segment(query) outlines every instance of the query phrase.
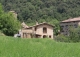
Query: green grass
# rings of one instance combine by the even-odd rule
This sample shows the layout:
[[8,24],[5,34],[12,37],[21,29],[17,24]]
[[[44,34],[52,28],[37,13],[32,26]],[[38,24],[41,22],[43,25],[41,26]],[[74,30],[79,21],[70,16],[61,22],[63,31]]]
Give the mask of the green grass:
[[54,40],[48,39],[26,39],[16,38],[10,37],[0,36],[0,57],[80,57],[80,43],[67,43],[55,42]]

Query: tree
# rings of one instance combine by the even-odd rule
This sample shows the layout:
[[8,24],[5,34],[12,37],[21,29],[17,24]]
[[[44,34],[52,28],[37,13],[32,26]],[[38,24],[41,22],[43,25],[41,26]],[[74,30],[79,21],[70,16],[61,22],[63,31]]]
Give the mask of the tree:
[[6,12],[12,10],[16,11],[18,13],[18,17],[21,22],[22,20],[27,22],[29,18],[30,19],[33,21],[36,19],[38,19],[40,22],[41,20],[40,19],[45,19],[49,17],[51,17],[53,19],[58,19],[56,20],[61,21],[65,19],[73,17],[77,17],[80,16],[80,0],[75,1],[77,0],[13,0],[15,1],[11,0],[0,0],[0,1],[4,7],[4,9]]
[[69,39],[70,41],[75,42],[79,42],[80,40],[80,27],[76,28],[72,27],[71,29],[70,27],[70,31],[69,34],[70,32]]
[[13,14],[9,12],[5,12],[2,10],[2,6],[0,4],[0,12],[3,12],[1,13],[0,14],[0,30],[6,35],[11,36],[15,34],[13,33],[15,33],[19,30],[20,26],[20,25],[19,21],[15,18]]

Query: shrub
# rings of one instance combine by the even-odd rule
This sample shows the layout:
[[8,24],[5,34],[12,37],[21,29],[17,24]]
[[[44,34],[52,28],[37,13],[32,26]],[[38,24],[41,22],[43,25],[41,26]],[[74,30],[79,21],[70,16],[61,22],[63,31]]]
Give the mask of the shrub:
[[76,28],[72,27],[74,28],[70,28],[70,33],[69,38],[70,42],[80,42],[80,27]]
[[0,36],[4,36],[5,34],[0,31]]
[[62,42],[70,42],[69,39],[69,37],[67,36],[61,35],[57,35],[59,36],[56,36],[54,40],[58,41],[59,43],[59,41]]

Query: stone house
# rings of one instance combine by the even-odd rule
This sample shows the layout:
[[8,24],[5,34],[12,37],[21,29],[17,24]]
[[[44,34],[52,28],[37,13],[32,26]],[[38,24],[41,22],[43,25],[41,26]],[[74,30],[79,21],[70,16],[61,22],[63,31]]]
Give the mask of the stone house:
[[21,38],[46,38],[47,37],[53,39],[53,30],[54,26],[44,22],[45,23],[39,23],[41,24],[36,23],[36,25],[32,26],[27,26],[23,21],[22,25],[21,34]]
[[80,17],[76,17],[78,18],[72,18],[65,20],[60,23],[61,31],[60,29],[61,34],[68,35],[70,35],[69,31],[71,27],[72,29],[73,27],[76,28],[79,26],[80,26]]

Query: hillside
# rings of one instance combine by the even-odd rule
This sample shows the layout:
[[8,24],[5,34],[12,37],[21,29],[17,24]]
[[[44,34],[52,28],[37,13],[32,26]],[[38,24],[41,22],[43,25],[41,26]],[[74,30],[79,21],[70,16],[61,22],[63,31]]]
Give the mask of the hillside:
[[59,21],[69,18],[76,17],[80,16],[80,0],[75,1],[77,0],[0,0],[0,1],[4,7],[3,7],[5,11],[8,11],[13,10],[17,12],[18,14],[18,18],[20,21],[24,21],[23,20],[28,23],[32,23],[30,22],[34,23],[35,20],[36,22],[36,20],[40,22],[46,21],[51,23],[54,21],[51,21],[55,19]]
[[36,38],[32,39],[26,39],[16,38],[10,37],[0,36],[0,57],[80,57],[80,43],[67,43],[55,42],[54,40],[48,39],[34,39]]

